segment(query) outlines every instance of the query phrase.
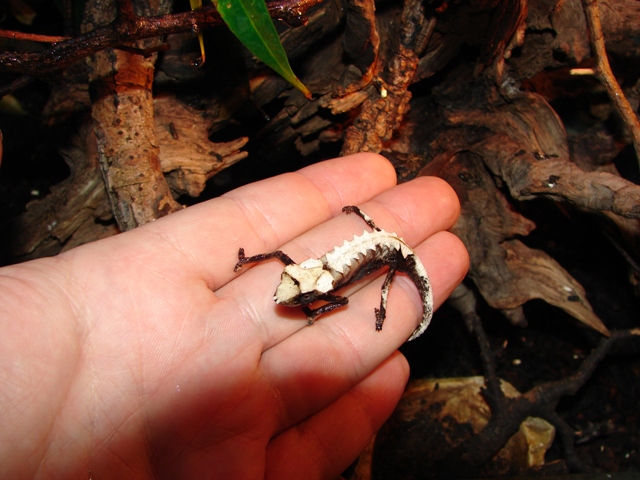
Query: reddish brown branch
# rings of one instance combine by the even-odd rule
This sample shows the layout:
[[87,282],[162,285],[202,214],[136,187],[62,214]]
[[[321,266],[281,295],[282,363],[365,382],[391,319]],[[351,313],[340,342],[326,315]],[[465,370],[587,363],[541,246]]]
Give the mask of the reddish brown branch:
[[30,41],[46,43],[56,43],[66,41],[70,39],[69,37],[61,36],[40,35],[38,34],[28,33],[12,31],[0,29],[0,37],[18,40]]
[[[121,0],[118,5],[121,9],[117,19],[108,25],[79,36],[60,42],[41,52],[33,53],[0,52],[0,71],[14,73],[19,73],[39,77],[47,76],[56,71],[60,71],[79,60],[104,49],[117,47],[137,40],[190,31],[194,29],[218,25],[223,22],[214,6],[209,6],[193,11],[159,16],[141,17],[128,14],[127,0]],[[281,0],[267,4],[272,18],[279,19],[289,23],[300,23],[300,19],[304,17],[308,9],[322,2],[324,0]]]

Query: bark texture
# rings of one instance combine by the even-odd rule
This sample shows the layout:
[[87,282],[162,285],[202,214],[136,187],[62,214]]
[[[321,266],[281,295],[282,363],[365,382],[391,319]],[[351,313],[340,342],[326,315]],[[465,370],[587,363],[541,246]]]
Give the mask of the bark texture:
[[[173,198],[159,164],[159,148],[155,132],[152,88],[156,54],[146,56],[116,49],[108,49],[91,56],[89,60],[89,81],[92,104],[91,110],[97,137],[100,164],[113,212],[119,227],[122,231],[131,229],[182,208]],[[84,28],[91,31],[114,20],[115,15],[127,15],[131,13],[123,9],[117,10],[115,0],[97,0],[87,2]],[[137,14],[149,16],[168,12],[172,4],[171,0],[137,0]],[[159,45],[160,41],[153,39],[135,42],[132,47],[144,49]]]

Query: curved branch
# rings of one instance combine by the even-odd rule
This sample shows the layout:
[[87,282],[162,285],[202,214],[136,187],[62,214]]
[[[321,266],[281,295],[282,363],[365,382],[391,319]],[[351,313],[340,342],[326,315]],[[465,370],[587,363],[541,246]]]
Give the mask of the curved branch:
[[20,32],[0,29],[0,38],[7,38],[15,40],[24,40],[36,42],[49,43],[55,43],[65,41],[70,39],[70,37],[60,36],[43,35],[30,33]]
[[615,77],[611,69],[606,52],[604,36],[602,29],[598,4],[597,0],[583,0],[584,11],[587,23],[593,54],[596,60],[595,75],[604,86],[615,108],[629,130],[635,150],[638,162],[640,165],[640,120],[629,103]]
[[[152,37],[156,37],[219,25],[222,21],[215,7],[211,5],[197,10],[182,13],[145,17],[126,15],[120,15],[111,24],[96,29],[79,36],[55,44],[42,52],[0,52],[0,71],[40,77],[48,76],[52,73],[63,69],[83,58],[102,50],[128,44],[133,41]],[[324,0],[281,0],[267,4],[272,18],[279,19],[291,24],[304,24],[307,10]]]

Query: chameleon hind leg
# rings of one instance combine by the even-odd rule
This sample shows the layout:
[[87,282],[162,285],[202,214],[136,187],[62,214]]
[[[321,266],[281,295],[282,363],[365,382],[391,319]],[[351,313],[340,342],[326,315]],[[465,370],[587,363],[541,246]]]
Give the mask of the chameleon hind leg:
[[376,231],[381,231],[381,229],[375,225],[373,219],[360,210],[357,206],[346,206],[341,210],[347,214],[354,213],[364,220],[367,224],[371,228]]

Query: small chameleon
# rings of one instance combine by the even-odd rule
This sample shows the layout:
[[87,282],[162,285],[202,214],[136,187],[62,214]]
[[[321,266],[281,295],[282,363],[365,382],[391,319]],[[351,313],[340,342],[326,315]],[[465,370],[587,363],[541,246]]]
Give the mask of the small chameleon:
[[[380,308],[375,308],[375,326],[377,331],[381,330],[385,319],[388,294],[392,279],[397,271],[406,273],[418,289],[423,303],[423,313],[422,320],[408,340],[413,340],[422,334],[429,325],[433,312],[433,297],[427,272],[418,257],[404,241],[394,233],[388,233],[376,226],[372,219],[355,206],[346,206],[341,210],[347,214],[354,213],[361,217],[372,230],[345,242],[318,259],[310,259],[298,264],[282,251],[278,251],[246,257],[243,248],[239,249],[237,263],[233,271],[239,271],[243,265],[273,258],[280,260],[285,266],[281,276],[281,281],[276,290],[274,297],[275,303],[286,306],[300,306],[307,316],[308,324],[312,324],[317,317],[347,304],[348,298],[332,293],[386,266],[388,270],[382,289]],[[310,304],[318,300],[328,302],[314,309],[310,308]]]

